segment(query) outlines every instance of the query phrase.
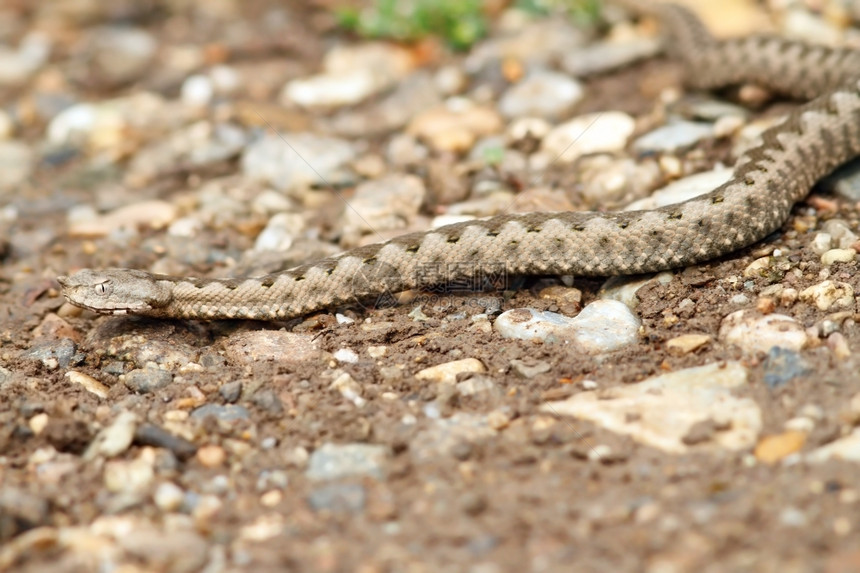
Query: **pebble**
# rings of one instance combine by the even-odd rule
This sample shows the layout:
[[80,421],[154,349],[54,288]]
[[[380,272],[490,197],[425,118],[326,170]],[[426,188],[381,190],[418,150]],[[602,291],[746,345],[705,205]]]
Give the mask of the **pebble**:
[[38,32],[29,32],[21,41],[17,49],[3,47],[0,51],[0,85],[11,87],[20,86],[28,80],[48,61],[51,50],[51,43],[48,37]]
[[860,161],[855,159],[838,168],[836,171],[822,179],[821,184],[822,190],[830,192],[855,202],[860,200]]
[[543,140],[541,149],[554,159],[563,162],[572,162],[585,155],[600,153],[610,153],[622,151],[635,128],[635,120],[626,113],[615,111],[606,111],[579,116],[552,129]]
[[[51,508],[48,499],[40,495],[36,495],[7,483],[0,487],[0,512],[4,517],[4,543],[12,541],[11,536],[49,523]],[[0,552],[0,565],[6,570],[12,570],[10,562]]]
[[362,387],[348,372],[341,372],[333,381],[330,386],[332,389],[336,390],[346,399],[354,403],[355,407],[362,407],[367,402],[362,397]]
[[833,332],[827,338],[827,345],[832,351],[835,356],[840,359],[844,359],[849,358],[852,354],[850,347],[848,344],[847,340],[843,334],[838,332]]
[[[280,331],[247,331],[231,335],[224,343],[225,355],[229,361],[238,364],[251,364],[261,361],[275,361],[290,364],[313,363],[321,360],[324,355],[313,335]],[[289,348],[289,352],[284,351]]]
[[[410,456],[415,463],[423,463],[432,462],[440,458],[454,456],[458,451],[462,453],[474,445],[485,441],[496,435],[496,429],[490,425],[490,416],[458,412],[448,418],[438,418],[428,427],[419,431],[411,441],[409,451]],[[511,420],[508,414],[506,423],[497,419],[496,424],[502,427]]]
[[220,421],[229,423],[249,419],[250,415],[249,411],[244,406],[231,404],[224,405],[212,404],[205,404],[191,411],[191,418],[194,419],[202,420],[208,417],[212,417]]
[[359,359],[358,354],[354,350],[347,348],[341,348],[334,353],[333,357],[340,362],[353,364],[358,363]]
[[[761,411],[753,399],[734,396],[734,390],[746,387],[748,374],[743,365],[737,362],[711,364],[650,378],[640,383],[596,391],[585,391],[562,401],[548,402],[540,408],[543,412],[591,421],[608,430],[630,436],[638,442],[675,454],[685,453],[692,448],[722,448],[732,450],[742,450],[752,447],[762,427]],[[716,427],[710,439],[691,444],[685,442],[685,438],[695,425],[712,419]]]
[[123,376],[123,382],[128,389],[136,393],[143,394],[149,393],[168,386],[173,382],[173,375],[171,372],[157,368],[134,369]]
[[208,445],[199,448],[196,453],[196,457],[198,461],[203,467],[212,468],[216,468],[222,466],[226,459],[226,453],[223,448],[217,445]]
[[616,301],[606,300],[598,300],[586,306],[577,317],[571,318],[555,313],[539,311],[527,308],[513,309],[502,314],[496,319],[494,327],[503,337],[527,340],[541,340],[545,342],[556,342],[565,341],[590,354],[597,354],[617,350],[638,340],[640,321],[627,306]]
[[633,142],[633,150],[640,154],[655,153],[668,153],[691,147],[702,140],[714,137],[714,129],[712,124],[699,122],[681,121],[676,121],[641,136]]
[[810,248],[817,254],[822,255],[831,249],[833,245],[833,237],[828,233],[824,232],[820,232],[815,234],[810,244]]
[[105,487],[108,491],[116,493],[126,493],[141,494],[147,490],[154,479],[153,456],[145,450],[135,459],[130,461],[124,460],[111,460],[105,463],[103,478]]
[[415,219],[427,195],[423,180],[413,175],[389,175],[376,180],[363,183],[356,188],[355,195],[349,200],[349,206],[344,212],[344,224],[345,232],[375,233],[381,231],[402,229]]
[[107,85],[117,87],[139,79],[151,68],[158,49],[158,40],[146,30],[129,26],[106,26],[94,29],[89,39],[87,49],[92,55],[88,62],[89,74]]
[[639,300],[636,294],[641,288],[649,284],[655,283],[661,285],[666,285],[670,283],[674,276],[672,272],[665,271],[655,275],[642,277],[640,276],[620,276],[610,277],[600,288],[598,295],[602,300],[612,300],[620,302],[633,310],[638,306]]
[[153,496],[153,501],[159,509],[165,512],[173,512],[178,510],[182,504],[184,499],[184,493],[182,489],[172,482],[162,482],[157,486]]
[[785,11],[781,21],[781,31],[786,37],[797,39],[813,44],[836,46],[841,44],[842,34],[838,28],[824,19],[812,14],[809,10],[799,7],[795,7]]
[[474,46],[465,60],[462,67],[469,75],[477,75],[484,71],[497,68],[505,61],[519,62],[527,69],[544,68],[562,59],[565,55],[576,52],[586,41],[585,33],[562,18],[551,18],[534,21],[524,25],[517,23],[505,34],[485,40]]
[[771,388],[777,388],[796,378],[806,376],[812,372],[812,368],[802,357],[799,353],[793,350],[784,348],[778,346],[774,346],[768,350],[763,364],[764,370],[764,381]]
[[759,352],[767,353],[772,347],[780,347],[798,352],[808,344],[808,336],[803,326],[792,317],[777,313],[762,316],[754,311],[744,309],[732,313],[725,317],[721,324],[718,337],[720,341],[740,347],[745,353],[752,354]]
[[445,363],[423,369],[415,374],[416,379],[420,380],[452,385],[456,383],[458,375],[468,373],[482,373],[486,372],[486,368],[481,361],[473,358],[459,360]]
[[806,441],[806,433],[797,431],[790,430],[780,434],[768,436],[761,439],[754,449],[754,456],[760,461],[767,464],[773,464],[798,451],[802,448]]
[[97,380],[85,374],[75,371],[69,371],[63,376],[69,379],[72,383],[81,385],[84,389],[102,399],[106,398],[108,396],[109,388]]
[[132,444],[138,423],[136,415],[129,411],[122,411],[111,424],[100,431],[91,443],[83,457],[88,460],[100,455],[109,458],[114,457],[126,451]]
[[832,459],[843,460],[853,462],[860,462],[860,428],[854,428],[852,432],[846,436],[842,437],[816,449],[808,454],[805,458],[808,462],[819,463]]
[[610,41],[596,42],[575,51],[565,54],[560,66],[568,73],[575,77],[584,77],[603,73],[617,69],[654,55],[660,50],[660,42],[651,38],[633,38],[623,41]]
[[282,97],[283,101],[305,107],[336,107],[356,104],[392,86],[404,77],[414,66],[413,59],[409,51],[393,44],[368,42],[362,44],[346,46],[336,46],[326,54],[323,63],[323,73],[312,77],[294,80],[285,85]]
[[257,237],[254,246],[254,251],[279,251],[283,252],[289,250],[295,241],[302,233],[306,225],[304,216],[294,213],[276,213],[269,220],[266,226]]
[[476,375],[455,384],[456,390],[462,396],[472,396],[492,391],[496,389],[496,384],[490,377]]
[[524,117],[535,117],[555,120],[568,114],[584,96],[584,90],[581,84],[567,75],[550,71],[542,70],[531,73],[522,80],[509,88],[502,96],[498,104],[501,114],[509,119]]
[[826,280],[803,290],[799,293],[800,300],[805,302],[814,304],[819,310],[824,311],[841,308],[851,308],[854,304],[854,289],[849,283]]
[[648,197],[629,204],[624,210],[648,210],[685,201],[709,192],[731,179],[732,169],[717,168],[710,171],[696,174],[677,180],[656,191]]
[[841,249],[850,249],[860,238],[857,234],[853,232],[851,224],[841,219],[831,219],[824,222],[822,226],[823,231],[832,237],[836,242],[835,246]]
[[58,368],[66,368],[74,362],[79,362],[78,358],[77,347],[74,341],[68,338],[62,338],[55,340],[48,340],[41,342],[35,344],[22,354],[22,358],[39,362],[44,367],[49,370],[55,370]]
[[36,158],[32,147],[22,142],[16,141],[0,141],[0,196],[11,193],[30,179],[36,164]]
[[343,484],[336,483],[326,485],[312,490],[307,498],[308,503],[315,512],[324,511],[336,513],[358,514],[364,511],[367,500],[367,491],[363,485],[351,483]]
[[702,334],[685,334],[672,338],[666,342],[666,347],[670,354],[677,355],[684,355],[699,349],[709,343],[712,339],[710,335]]
[[213,80],[205,75],[198,74],[187,77],[180,88],[180,97],[183,102],[189,105],[203,107],[209,105],[213,100],[215,93],[215,86]]
[[82,210],[69,211],[68,220],[68,232],[71,236],[88,238],[103,237],[122,229],[130,229],[135,230],[140,227],[159,229],[166,227],[176,219],[178,211],[175,205],[159,200],[153,200],[133,204],[118,208],[106,214],[99,215],[92,212],[87,213]]
[[243,175],[253,180],[271,184],[279,190],[292,191],[313,185],[322,185],[329,186],[348,181],[352,177],[346,167],[349,162],[354,160],[357,154],[351,143],[341,139],[309,133],[286,133],[275,135],[267,135],[248,145],[241,157],[241,167]]
[[313,481],[329,480],[361,476],[368,476],[377,479],[384,479],[387,461],[390,454],[389,449],[382,445],[354,443],[350,444],[343,444],[325,443],[311,454],[305,474],[307,478]]
[[510,363],[512,370],[518,377],[525,379],[530,379],[536,376],[551,371],[551,364],[545,361],[539,361],[531,363],[527,363],[521,360],[512,360]]
[[54,146],[61,147],[67,146],[82,147],[91,152],[102,152],[110,159],[120,159],[114,155],[124,149],[131,136],[142,138],[145,131],[150,138],[170,127],[176,115],[167,111],[168,103],[160,96],[149,92],[141,91],[129,96],[95,103],[81,103],[70,106],[55,116],[50,122],[46,131],[48,143]]
[[237,380],[223,384],[219,388],[219,394],[227,403],[233,403],[239,400],[243,389],[243,385],[241,381]]
[[503,121],[495,109],[478,105],[464,99],[458,99],[453,102],[449,101],[446,105],[425,110],[414,117],[406,127],[406,133],[417,138],[439,152],[468,152],[479,138],[503,132]]

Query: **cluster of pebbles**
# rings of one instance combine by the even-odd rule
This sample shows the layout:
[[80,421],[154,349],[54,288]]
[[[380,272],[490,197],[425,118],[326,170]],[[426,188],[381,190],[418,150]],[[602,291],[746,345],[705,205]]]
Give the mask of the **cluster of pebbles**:
[[[705,269],[574,285],[567,277],[541,280],[522,293],[405,293],[396,308],[338,308],[284,326],[196,324],[99,317],[63,303],[53,277],[79,268],[121,266],[179,275],[254,276],[415,230],[506,212],[606,208],[649,209],[704,193],[729,178],[731,162],[784,112],[752,113],[769,95],[746,85],[734,100],[684,92],[672,63],[659,59],[658,27],[608,7],[606,33],[575,26],[565,17],[539,18],[514,8],[497,9],[492,34],[463,55],[448,54],[431,40],[414,47],[354,38],[336,30],[332,14],[300,3],[170,1],[108,4],[58,1],[0,6],[0,230],[0,311],[0,570],[218,571],[256,569],[423,571],[422,563],[484,573],[507,571],[506,561],[550,571],[577,556],[586,563],[623,565],[647,557],[649,571],[687,571],[714,555],[749,566],[750,554],[724,545],[739,534],[773,563],[820,558],[818,546],[833,549],[834,571],[860,567],[860,554],[838,550],[857,542],[860,485],[845,479],[860,460],[860,382],[857,378],[857,214],[860,180],[847,170],[821,186],[835,193],[804,203],[779,237]],[[735,0],[702,11],[708,25],[723,35],[762,31],[860,49],[857,8],[846,2],[776,2],[771,15],[747,1]],[[760,521],[801,535],[808,526],[827,533],[763,546],[767,528],[739,533],[736,505],[701,493],[720,489],[756,505]],[[712,536],[690,533],[683,548],[674,543],[692,524],[725,526]],[[761,471],[787,488],[784,500],[773,500]],[[626,528],[646,524],[656,536],[647,546]]]

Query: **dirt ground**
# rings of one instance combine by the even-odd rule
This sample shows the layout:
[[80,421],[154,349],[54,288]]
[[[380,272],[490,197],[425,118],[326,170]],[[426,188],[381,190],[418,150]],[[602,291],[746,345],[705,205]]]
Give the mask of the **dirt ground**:
[[[668,284],[650,284],[638,292],[642,328],[638,342],[609,355],[593,356],[566,345],[505,339],[497,331],[471,328],[487,299],[497,300],[501,311],[521,307],[566,312],[540,291],[561,281],[552,277],[512,281],[513,290],[445,295],[422,308],[426,320],[415,320],[410,300],[392,308],[337,308],[354,322],[339,324],[334,310],[280,325],[244,321],[209,323],[98,316],[66,307],[53,277],[82,267],[150,267],[161,255],[163,231],[147,229],[127,244],[67,235],[67,209],[122,178],[81,182],[82,156],[52,163],[44,158],[28,185],[1,197],[19,213],[5,225],[0,281],[0,568],[19,571],[470,571],[482,573],[516,571],[860,571],[860,473],[854,461],[764,463],[749,449],[668,454],[585,421],[547,414],[540,406],[582,392],[585,380],[609,389],[689,367],[738,360],[748,369],[751,383],[737,394],[754,399],[765,417],[761,437],[783,434],[786,422],[811,408],[820,414],[799,449],[802,455],[847,434],[860,419],[850,402],[860,391],[860,333],[854,324],[856,306],[841,318],[849,356],[836,357],[824,340],[801,351],[805,372],[780,385],[766,384],[767,358],[719,341],[720,323],[730,313],[749,306],[768,312],[758,293],[779,282],[800,290],[820,282],[822,263],[809,244],[824,221],[839,217],[857,230],[858,208],[852,201],[825,193],[796,207],[792,219],[766,241],[724,259],[676,272]],[[192,30],[186,42],[207,43],[240,69],[286,58],[298,69],[314,70],[336,29],[318,5],[297,8],[280,45],[260,45],[239,54],[219,43],[218,27]],[[586,82],[587,99],[578,110],[619,109],[638,115],[655,107],[641,91],[618,86],[674,85],[680,76],[673,64],[659,57]],[[383,472],[319,481],[308,474],[308,457],[329,443],[383,446]],[[241,362],[224,349],[244,333],[285,330],[314,339],[325,360],[299,361],[288,347],[282,359]],[[484,364],[492,391],[464,394],[415,378],[422,368],[472,357]],[[136,192],[138,196],[180,202],[186,189],[238,168],[232,158],[204,173],[177,171]],[[126,410],[137,417],[133,442],[114,456],[89,453],[96,436]],[[150,482],[134,494],[111,487],[106,474],[115,462],[132,462],[152,457]],[[104,98],[146,87],[175,95],[177,88],[153,71],[130,86],[103,88],[95,83],[76,87],[81,97]],[[148,360],[168,366],[174,381],[144,393],[130,388],[125,376]],[[233,253],[249,247],[249,237],[231,228],[207,229],[194,240],[201,248]],[[778,247],[798,274],[745,278],[744,269]],[[800,302],[780,309],[809,329],[833,314]],[[243,406],[248,414],[237,419],[186,416],[205,404]],[[678,356],[665,342],[690,332],[711,335],[708,345]],[[360,385],[362,408],[332,386],[332,364]],[[860,290],[856,261],[832,265],[829,276]],[[167,481],[184,492],[179,508],[157,503],[157,487]],[[462,420],[504,418],[490,435],[471,436]],[[576,280],[584,305],[596,299],[603,280]],[[103,398],[66,376],[70,370],[93,378],[107,389]],[[575,178],[569,166],[553,166],[543,182],[557,186]],[[28,87],[5,90],[4,106],[23,106],[32,96]],[[550,367],[524,379],[511,364],[517,360]],[[202,275],[218,273],[213,261],[176,268]],[[703,166],[726,158],[726,148],[710,145]],[[345,347],[356,352],[358,361],[338,363],[330,357]],[[24,128],[21,140],[37,142],[39,125]],[[157,35],[165,28],[156,16],[142,24]],[[259,2],[243,16],[252,23],[265,6]],[[436,430],[442,420],[452,420],[451,436]],[[738,292],[750,295],[746,306],[731,300]],[[387,347],[383,358],[371,357],[377,347]],[[238,397],[223,388],[238,382]]]

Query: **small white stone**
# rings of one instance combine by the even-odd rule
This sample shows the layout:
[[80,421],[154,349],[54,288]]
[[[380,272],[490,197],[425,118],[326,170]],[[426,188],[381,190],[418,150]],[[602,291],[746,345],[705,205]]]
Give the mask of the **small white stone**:
[[[723,448],[741,451],[754,445],[762,426],[761,410],[753,399],[734,396],[734,390],[747,385],[747,371],[738,361],[725,364],[716,363],[650,378],[640,383],[596,391],[582,392],[562,401],[550,402],[541,407],[542,411],[591,421],[613,432],[629,435],[637,441],[671,453],[683,453],[693,448]],[[695,424],[708,420],[715,420],[726,429],[717,431],[708,441],[692,446],[684,444],[684,438]]]
[[97,380],[85,374],[74,371],[68,371],[65,375],[72,383],[79,384],[89,392],[103,399],[108,396],[109,388]]
[[206,76],[197,74],[186,78],[181,87],[180,94],[181,100],[185,103],[194,106],[204,107],[210,104],[214,96],[215,90],[212,80]]
[[828,233],[824,232],[820,232],[815,234],[810,244],[812,251],[819,255],[822,255],[831,249],[833,245],[833,237]]
[[737,345],[745,352],[753,354],[757,352],[766,352],[776,346],[798,351],[808,343],[808,336],[801,324],[791,317],[776,313],[760,316],[748,309],[734,312],[725,317],[720,325],[719,338],[723,343]]
[[349,373],[341,372],[334,380],[331,384],[330,388],[337,390],[343,397],[352,402],[358,407],[363,406],[366,401],[361,397],[362,393],[362,387]]
[[184,499],[184,491],[178,486],[171,482],[162,482],[157,487],[153,496],[153,500],[158,508],[165,512],[172,512],[177,510],[181,505]]
[[639,153],[647,153],[670,152],[691,146],[703,139],[714,137],[714,128],[710,123],[679,121],[656,129],[636,139],[632,148]]
[[473,358],[458,360],[423,369],[414,376],[419,380],[424,380],[446,384],[455,384],[457,381],[457,375],[461,373],[482,373],[486,372],[486,368],[481,361]]
[[109,426],[101,430],[89,446],[84,455],[84,459],[92,459],[97,456],[103,456],[108,458],[116,456],[124,452],[131,446],[138,422],[135,413],[128,411],[122,411]]
[[499,102],[499,109],[503,115],[509,118],[522,117],[530,117],[557,118],[566,114],[582,99],[584,92],[582,85],[575,80],[564,74],[548,71],[538,71],[527,76],[518,83],[510,87],[502,96]]
[[815,304],[818,309],[822,311],[826,311],[833,307],[838,308],[847,308],[853,306],[854,302],[854,291],[852,286],[847,283],[825,280],[804,290],[799,293],[800,300],[806,302]]
[[733,172],[731,169],[717,168],[711,171],[695,174],[673,182],[656,191],[646,198],[636,201],[628,205],[624,210],[648,210],[685,201],[709,192],[729,180]]
[[255,251],[278,251],[283,252],[288,250],[292,246],[293,242],[305,229],[305,221],[304,217],[296,213],[278,213],[270,218],[266,226],[260,233],[255,241],[254,248]]
[[353,350],[348,348],[342,348],[338,350],[333,354],[335,359],[341,362],[353,364],[359,362],[359,357],[357,353]]
[[544,139],[542,149],[561,162],[572,162],[584,155],[596,153],[605,153],[618,152],[626,146],[628,139],[635,129],[635,120],[625,112],[609,111],[579,116],[554,128]]
[[530,340],[555,341],[568,341],[588,353],[596,354],[613,351],[635,342],[638,338],[640,322],[627,306],[620,302],[609,300],[598,300],[586,306],[577,317],[571,318],[555,313],[538,311],[527,308],[515,309],[505,312],[496,319],[494,327],[503,337]]
[[832,459],[836,459],[855,462],[860,462],[860,428],[855,428],[849,435],[829,443],[811,452],[805,457],[808,462],[818,463]]
[[837,262],[849,263],[855,260],[857,253],[854,249],[831,249],[821,255],[821,261],[824,266],[830,266]]

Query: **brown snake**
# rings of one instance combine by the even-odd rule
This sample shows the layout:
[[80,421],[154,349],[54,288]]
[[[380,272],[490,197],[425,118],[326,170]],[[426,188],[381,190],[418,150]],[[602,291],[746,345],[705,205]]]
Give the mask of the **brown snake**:
[[755,37],[716,41],[693,14],[678,5],[622,1],[626,7],[655,14],[671,39],[668,50],[685,65],[690,86],[703,89],[750,82],[798,99],[817,98],[793,111],[786,120],[764,132],[762,144],[746,152],[737,162],[731,180],[703,196],[655,210],[608,213],[580,212],[510,214],[445,226],[426,232],[406,234],[384,243],[357,248],[336,256],[263,277],[240,279],[209,279],[173,277],[126,269],[86,270],[58,279],[69,303],[103,313],[193,319],[245,318],[277,321],[365,298],[459,279],[458,274],[497,274],[500,264],[509,274],[599,276],[643,273],[685,266],[712,259],[754,243],[781,227],[794,204],[805,196],[817,180],[860,153],[860,51],[813,46],[774,37]]

